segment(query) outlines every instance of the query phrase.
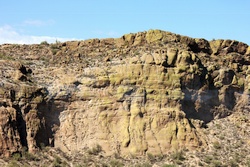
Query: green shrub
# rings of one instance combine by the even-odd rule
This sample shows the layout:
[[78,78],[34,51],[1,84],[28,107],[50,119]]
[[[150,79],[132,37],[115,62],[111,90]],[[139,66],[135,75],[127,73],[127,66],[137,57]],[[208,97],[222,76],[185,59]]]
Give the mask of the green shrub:
[[246,166],[249,167],[250,167],[250,159],[248,159],[246,163]]
[[163,160],[164,156],[160,154],[158,155],[154,155],[150,153],[147,153],[147,157],[150,162],[153,163],[157,161],[159,161]]
[[151,163],[155,161],[156,160],[154,155],[150,153],[147,153],[147,157],[148,159]]
[[58,51],[58,49],[52,49],[52,54],[55,55]]
[[211,166],[214,167],[221,167],[222,165],[222,163],[221,162],[217,160],[213,160],[211,163]]
[[87,152],[92,155],[97,155],[102,151],[102,147],[98,144],[96,146],[88,150]]
[[17,162],[18,161],[13,160],[11,161],[10,162],[6,167],[20,167]]
[[185,160],[184,154],[182,150],[181,151],[177,151],[171,155],[171,158],[174,160],[178,160],[182,161]]
[[231,167],[238,167],[238,165],[236,161],[234,160],[230,160],[229,165]]
[[207,162],[205,163],[210,164],[213,159],[213,157],[209,155],[205,157],[204,162]]
[[38,161],[39,159],[39,158],[35,156],[35,155],[28,152],[24,152],[26,153],[22,154],[23,158],[26,158],[24,159],[31,161],[29,160]]
[[43,150],[46,148],[46,147],[44,143],[40,143],[40,149]]
[[5,60],[14,60],[14,58],[10,56],[3,54],[5,53],[0,53],[0,59]]
[[217,141],[216,140],[213,144],[213,147],[216,149],[221,149],[221,144]]
[[46,41],[43,41],[39,44],[44,45],[48,45],[50,44]]
[[176,165],[170,164],[165,164],[161,167],[178,167]]
[[21,154],[19,153],[15,153],[12,155],[12,159],[18,161],[21,159]]
[[52,165],[54,167],[64,167],[68,166],[66,162],[65,161],[61,161],[63,160],[59,157],[57,156],[56,155]]
[[149,163],[146,162],[144,163],[135,164],[134,167],[151,167],[153,166]]
[[87,155],[87,154],[83,156],[83,162],[86,164],[95,160],[93,160],[94,157],[90,155]]
[[110,164],[111,167],[122,167],[125,165],[123,163],[118,160],[111,160],[109,164]]

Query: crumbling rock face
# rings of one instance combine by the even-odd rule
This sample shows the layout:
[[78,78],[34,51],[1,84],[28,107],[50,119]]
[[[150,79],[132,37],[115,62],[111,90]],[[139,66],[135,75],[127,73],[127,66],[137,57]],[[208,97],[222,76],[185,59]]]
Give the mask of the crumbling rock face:
[[100,144],[107,155],[118,153],[122,155],[151,153],[156,154],[165,154],[171,151],[184,148],[193,149],[199,149],[206,146],[207,141],[200,129],[204,128],[206,124],[214,119],[226,117],[234,112],[248,111],[246,98],[249,93],[248,78],[249,72],[249,47],[244,43],[228,40],[220,40],[208,41],[204,39],[195,39],[159,30],[150,30],[146,32],[125,35],[118,39],[93,39],[82,41],[74,41],[62,43],[33,45],[4,45],[0,46],[2,78],[0,93],[1,130],[0,141],[0,154],[6,156],[19,151],[23,147],[27,147],[31,151],[36,151],[42,144],[57,147],[66,152],[82,151]]
[[31,70],[22,65],[12,61],[6,60],[1,60],[0,64],[3,75],[1,80],[0,97],[1,126],[1,133],[0,137],[1,151],[0,153],[5,156],[9,156],[13,153],[21,151],[25,146],[31,153],[37,150],[41,143],[49,144],[46,130],[46,126],[44,118],[44,111],[40,109],[44,108],[45,103],[44,98],[46,94],[42,88],[39,88],[32,83],[28,82],[29,75],[31,72]]

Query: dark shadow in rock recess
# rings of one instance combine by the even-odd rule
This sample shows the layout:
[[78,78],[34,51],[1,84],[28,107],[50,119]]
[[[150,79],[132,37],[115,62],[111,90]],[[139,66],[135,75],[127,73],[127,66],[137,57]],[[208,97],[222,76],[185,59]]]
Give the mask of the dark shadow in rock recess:
[[218,91],[216,90],[209,90],[203,94],[197,95],[197,93],[189,92],[188,90],[184,90],[186,91],[182,91],[185,93],[184,98],[181,102],[182,106],[182,110],[186,113],[186,117],[188,118],[197,119],[204,121],[206,123],[211,121],[212,119],[213,121],[213,114],[211,111],[214,107],[219,105],[218,100]]
[[28,148],[27,137],[26,123],[24,119],[23,120],[23,116],[20,108],[18,105],[13,105],[13,108],[17,109],[16,110],[16,121],[17,119],[16,125],[20,138],[22,146],[24,146]]

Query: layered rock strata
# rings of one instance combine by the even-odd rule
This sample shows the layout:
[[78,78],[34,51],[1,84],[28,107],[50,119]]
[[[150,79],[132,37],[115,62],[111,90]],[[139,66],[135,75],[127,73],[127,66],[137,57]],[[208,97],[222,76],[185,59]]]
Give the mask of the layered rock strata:
[[26,147],[30,152],[34,152],[44,145],[57,147],[66,152],[82,151],[100,145],[107,155],[118,153],[122,155],[142,155],[147,153],[158,154],[166,154],[171,151],[181,149],[199,149],[206,146],[207,141],[200,129],[206,128],[206,124],[212,120],[226,117],[235,112],[249,112],[248,103],[249,88],[249,60],[250,50],[248,45],[237,41],[229,40],[218,40],[208,41],[204,39],[195,39],[159,30],[148,30],[150,31],[124,35],[117,39],[94,39],[51,44],[43,43],[39,45],[0,45],[0,52],[1,83],[0,92],[0,110],[1,114],[0,155],[8,156]]

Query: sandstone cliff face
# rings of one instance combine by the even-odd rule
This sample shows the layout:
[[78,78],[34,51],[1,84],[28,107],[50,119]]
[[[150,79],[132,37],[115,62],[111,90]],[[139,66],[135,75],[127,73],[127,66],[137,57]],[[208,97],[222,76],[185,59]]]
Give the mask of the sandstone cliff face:
[[0,99],[1,108],[0,106],[1,118],[1,133],[0,137],[1,153],[9,157],[12,153],[20,151],[24,147],[28,148],[32,152],[38,149],[38,144],[43,138],[46,134],[44,129],[45,127],[43,115],[43,100],[45,96],[45,91],[29,81],[29,76],[32,71],[28,69],[22,65],[20,63],[8,60],[1,60],[0,64],[2,73],[0,93]]
[[249,91],[249,46],[238,41],[224,40],[207,41],[203,39],[195,39],[159,30],[148,30],[150,31],[133,34],[128,34],[118,39],[95,39],[52,44],[30,45],[4,45],[0,46],[2,78],[0,92],[1,131],[0,140],[0,154],[6,156],[19,151],[25,146],[32,152],[36,151],[41,145],[47,145],[57,147],[66,152],[82,151],[100,145],[107,155],[118,153],[122,155],[151,153],[156,154],[165,154],[171,151],[183,148],[194,149],[199,149],[206,146],[208,142],[206,137],[202,130],[212,120],[229,116],[235,112],[249,112],[249,103],[248,99]]

